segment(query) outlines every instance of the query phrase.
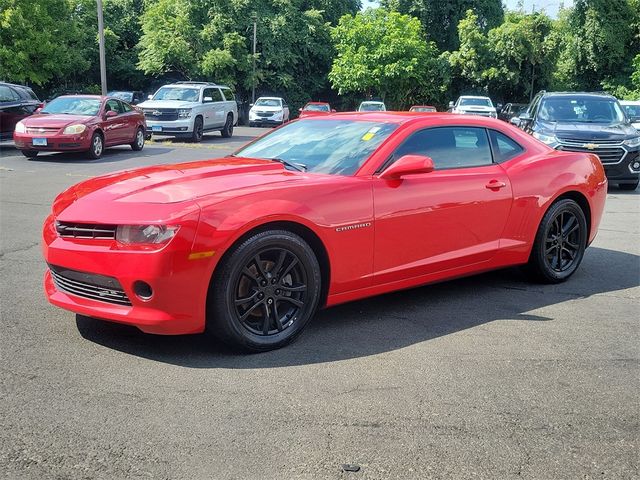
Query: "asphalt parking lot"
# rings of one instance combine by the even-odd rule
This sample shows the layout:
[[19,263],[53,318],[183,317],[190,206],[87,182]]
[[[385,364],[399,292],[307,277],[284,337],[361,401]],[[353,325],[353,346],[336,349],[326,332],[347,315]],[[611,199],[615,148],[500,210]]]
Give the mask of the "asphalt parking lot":
[[[239,127],[231,140],[210,133],[199,145],[155,140],[138,153],[125,146],[109,149],[99,161],[86,160],[83,155],[46,154],[30,162],[8,144],[0,152],[0,477],[9,479],[126,478],[179,479],[500,479],[626,479],[639,478],[640,404],[640,193],[611,189],[599,235],[572,280],[557,286],[530,285],[516,268],[359,301],[320,312],[300,340],[280,351],[244,356],[207,343],[201,336],[156,337],[129,328],[84,318],[48,305],[40,284],[45,267],[40,252],[40,227],[56,194],[77,181],[114,170],[223,156],[265,130]],[[358,464],[359,472],[342,472],[345,463]]]

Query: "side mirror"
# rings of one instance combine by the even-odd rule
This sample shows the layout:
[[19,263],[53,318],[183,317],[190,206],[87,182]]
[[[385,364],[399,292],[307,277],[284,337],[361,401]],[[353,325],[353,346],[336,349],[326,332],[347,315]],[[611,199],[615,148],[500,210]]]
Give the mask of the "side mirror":
[[153,96],[153,94],[152,96],[151,94],[147,96],[148,101],[149,100],[152,100]]
[[207,96],[203,98],[203,103],[209,103],[213,102],[213,98],[209,96]]
[[407,175],[424,174],[432,172],[434,169],[434,165],[433,161],[430,157],[421,155],[408,154],[403,156],[386,168],[379,176],[380,178],[388,180],[397,180],[402,178]]
[[39,114],[42,110],[43,108],[41,105],[39,108],[38,106],[34,112],[35,114]]
[[450,101],[448,105],[448,108],[454,108],[455,104],[453,101]]
[[301,112],[302,112],[302,108],[299,108],[298,111]]
[[110,110],[105,113],[105,118],[112,118],[117,116],[118,114],[118,113],[112,110]]
[[254,105],[254,103],[250,103],[249,106],[249,107],[253,107]]
[[519,126],[520,122],[520,118],[518,117],[513,117],[508,121],[512,124],[516,126]]
[[533,122],[533,117],[531,117],[528,113],[524,112],[518,117],[519,119],[519,125],[524,126],[528,125]]

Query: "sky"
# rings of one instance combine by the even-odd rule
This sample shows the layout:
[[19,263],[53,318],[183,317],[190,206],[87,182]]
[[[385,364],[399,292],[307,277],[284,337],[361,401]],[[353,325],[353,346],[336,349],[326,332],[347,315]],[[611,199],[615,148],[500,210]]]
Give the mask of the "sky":
[[[543,10],[549,15],[554,18],[556,17],[560,5],[564,4],[565,7],[569,7],[573,5],[573,0],[524,0],[524,8],[526,12],[531,12],[534,7],[536,11]],[[369,7],[375,7],[379,5],[379,0],[362,0],[362,6],[363,10]],[[503,2],[507,8],[513,10],[517,7],[519,0],[503,0]]]

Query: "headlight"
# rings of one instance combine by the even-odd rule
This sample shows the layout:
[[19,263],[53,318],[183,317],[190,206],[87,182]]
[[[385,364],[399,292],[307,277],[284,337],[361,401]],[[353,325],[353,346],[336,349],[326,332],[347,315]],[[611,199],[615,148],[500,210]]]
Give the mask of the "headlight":
[[65,134],[79,134],[85,131],[86,129],[86,125],[80,124],[75,124],[66,127],[63,132]]
[[284,112],[285,111],[281,110],[279,111],[275,111],[273,112],[273,116],[282,116]]
[[17,122],[15,126],[15,132],[20,133],[26,133],[26,128],[23,122]]
[[171,240],[178,230],[179,226],[149,225],[119,225],[116,231],[116,240],[121,243],[126,245],[141,244],[163,244]]
[[632,138],[624,141],[623,144],[630,147],[635,147],[640,146],[640,136],[638,137]]
[[558,142],[557,137],[554,135],[548,135],[537,132],[533,132],[533,137],[544,143],[548,145],[550,145]]
[[191,109],[178,109],[178,117],[181,118],[189,118],[191,115]]
[[495,112],[490,112],[490,117],[493,118],[497,118],[497,113]]

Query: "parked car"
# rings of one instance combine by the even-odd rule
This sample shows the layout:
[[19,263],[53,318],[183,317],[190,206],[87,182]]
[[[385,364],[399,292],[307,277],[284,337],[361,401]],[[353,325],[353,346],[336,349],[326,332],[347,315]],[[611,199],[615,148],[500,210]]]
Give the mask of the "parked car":
[[499,111],[498,118],[509,123],[513,117],[517,117],[522,111],[526,110],[528,104],[516,103],[506,103]]
[[207,82],[179,82],[160,87],[154,94],[149,96],[149,100],[142,102],[137,106],[143,111],[149,130],[154,134],[188,138],[195,142],[200,142],[205,132],[214,131],[220,131],[223,137],[228,138],[232,136],[234,127],[238,121],[237,105],[234,94],[229,87]]
[[631,124],[615,97],[602,93],[558,92],[548,92],[542,91],[536,95],[526,111],[519,116],[519,126],[542,142],[558,150],[595,153],[600,158],[610,183],[617,184],[622,190],[635,190],[639,184],[640,172],[640,134]]
[[58,195],[43,228],[43,252],[47,267],[44,283],[49,302],[80,314],[132,325],[151,334],[186,334],[203,332],[245,349],[262,351],[280,347],[298,337],[317,309],[374,295],[513,265],[526,265],[535,278],[552,284],[567,280],[579,267],[585,250],[597,233],[607,194],[607,182],[600,160],[591,153],[555,151],[507,123],[478,116],[461,119],[449,114],[418,115],[398,112],[366,116],[358,113],[311,117],[287,124],[258,139],[225,158],[172,165],[151,166],[87,180]]
[[39,108],[43,105],[31,88],[24,86],[0,82],[0,140],[4,140],[11,139],[16,125],[19,121],[33,114]]
[[143,114],[127,103],[115,98],[89,95],[58,96],[37,113],[16,123],[13,139],[16,147],[27,157],[35,158],[39,152],[62,151],[86,151],[91,158],[97,159],[103,154],[104,148],[119,145],[129,144],[133,150],[139,151],[144,147],[146,126]]
[[449,108],[451,109],[451,113],[458,114],[478,115],[493,118],[497,118],[497,111],[489,97],[481,96],[460,96],[455,103],[450,101]]
[[377,111],[386,111],[386,107],[383,101],[362,101],[358,108],[358,112]]
[[336,111],[332,110],[329,103],[325,102],[308,102],[305,106],[299,109],[299,118],[303,118],[311,116],[322,115],[326,115]]
[[437,112],[437,111],[436,107],[432,106],[424,105],[415,105],[411,107],[410,107],[409,111],[412,112]]
[[126,102],[135,107],[140,103],[145,102],[145,94],[141,91],[112,91],[107,94],[107,96],[117,98]]
[[285,100],[280,97],[259,97],[251,107],[249,111],[249,126],[281,125],[288,121],[290,117],[290,110]]
[[625,100],[619,102],[624,109],[626,115],[629,119],[632,124],[636,129],[640,131],[640,101],[623,101]]

